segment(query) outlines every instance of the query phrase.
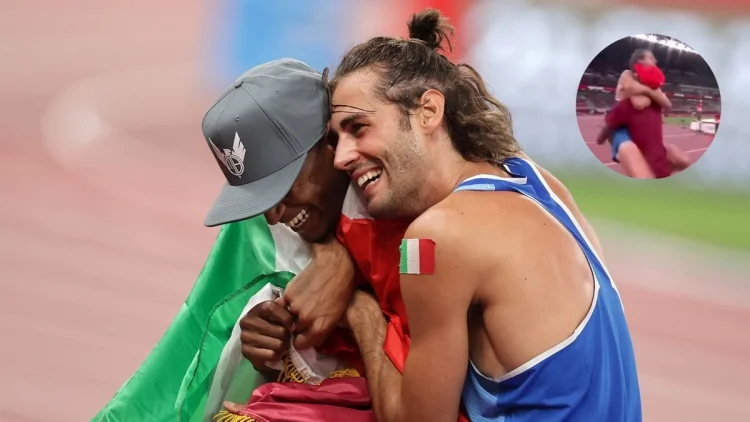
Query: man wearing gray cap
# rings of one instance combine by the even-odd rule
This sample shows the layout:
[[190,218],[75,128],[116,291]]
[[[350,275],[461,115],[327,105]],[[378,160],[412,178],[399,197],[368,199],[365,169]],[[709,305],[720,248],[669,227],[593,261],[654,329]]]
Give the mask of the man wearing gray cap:
[[[277,338],[290,338],[279,329],[296,332],[295,346],[300,349],[320,344],[334,329],[346,308],[353,289],[353,268],[345,249],[332,237],[350,181],[344,173],[334,169],[335,139],[327,136],[327,127],[330,116],[328,90],[324,77],[302,62],[292,59],[280,59],[254,67],[241,76],[216,102],[205,115],[202,126],[205,139],[226,179],[226,183],[204,222],[209,227],[246,219],[263,214],[270,225],[284,223],[304,240],[313,244],[313,263],[290,284],[285,296],[291,303],[267,301],[255,306],[241,322],[256,328],[244,344],[243,353],[259,370],[264,368],[264,362],[279,358],[268,348],[269,342],[280,352],[289,346],[278,342]],[[290,310],[296,315],[294,322]]]
[[208,227],[246,219],[266,212],[270,225],[282,221],[308,242],[319,242],[335,227],[349,181],[344,173],[334,170],[332,165],[336,147],[326,137],[330,111],[327,88],[322,76],[302,62],[290,59],[282,59],[260,65],[246,72],[208,111],[203,120],[203,133],[227,181],[205,220]]

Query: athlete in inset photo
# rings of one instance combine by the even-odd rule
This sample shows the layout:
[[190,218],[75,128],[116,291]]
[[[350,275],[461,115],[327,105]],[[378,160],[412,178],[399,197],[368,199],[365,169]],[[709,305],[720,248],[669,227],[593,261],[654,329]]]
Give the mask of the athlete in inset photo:
[[354,47],[342,59],[332,84],[332,127],[339,135],[335,166],[346,172],[359,187],[369,214],[375,218],[411,220],[401,247],[400,287],[409,320],[410,346],[403,373],[396,369],[383,351],[388,325],[375,298],[364,292],[356,292],[345,319],[353,331],[363,358],[377,421],[455,421],[461,400],[471,421],[510,419],[517,421],[638,421],[642,420],[639,385],[632,344],[620,296],[602,258],[595,233],[562,185],[523,154],[513,134],[509,111],[488,92],[480,75],[468,65],[454,63],[438,52],[452,30],[436,10],[417,14],[409,24],[410,39],[377,37]]
[[[652,52],[647,49],[637,49],[631,56],[629,63],[629,68],[622,73],[616,89],[616,103],[610,111],[614,110],[622,100],[629,99],[636,110],[643,110],[651,106],[657,105],[661,108],[660,112],[668,111],[671,107],[671,103],[664,93],[655,85],[651,87],[641,83],[636,67],[643,69],[655,68],[657,62]],[[614,162],[619,162],[628,176],[647,179],[655,177],[654,172],[639,145],[635,143],[628,128],[624,126],[613,128],[610,134],[609,126],[605,125],[597,142],[602,143],[609,138],[612,149],[612,157]],[[674,145],[663,141],[662,135],[662,142],[666,151],[668,161],[673,172],[684,170],[690,165],[687,155]],[[661,123],[657,130],[664,132]],[[656,125],[648,131],[657,131]],[[640,128],[636,132],[644,133]],[[606,131],[607,136],[603,137]]]

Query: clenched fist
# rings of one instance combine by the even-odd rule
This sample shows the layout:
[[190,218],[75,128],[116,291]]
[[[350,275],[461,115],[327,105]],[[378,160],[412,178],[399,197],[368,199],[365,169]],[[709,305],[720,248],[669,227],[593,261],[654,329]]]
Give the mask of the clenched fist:
[[287,308],[283,298],[259,303],[254,307],[240,320],[242,351],[243,356],[249,360],[256,368],[266,367],[266,362],[279,360],[282,354],[288,350],[291,334],[294,330],[294,318]]

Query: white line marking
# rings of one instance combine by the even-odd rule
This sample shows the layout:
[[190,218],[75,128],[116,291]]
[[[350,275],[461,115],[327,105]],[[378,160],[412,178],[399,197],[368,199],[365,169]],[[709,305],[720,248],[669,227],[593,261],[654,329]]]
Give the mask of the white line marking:
[[685,153],[693,153],[707,150],[708,148],[707,146],[706,148],[702,148],[696,149],[685,151]]
[[[668,134],[664,135],[665,138],[670,137],[668,138],[681,137],[691,137],[697,134],[698,133],[685,133],[681,134]],[[586,144],[596,144],[596,141],[586,141]]]

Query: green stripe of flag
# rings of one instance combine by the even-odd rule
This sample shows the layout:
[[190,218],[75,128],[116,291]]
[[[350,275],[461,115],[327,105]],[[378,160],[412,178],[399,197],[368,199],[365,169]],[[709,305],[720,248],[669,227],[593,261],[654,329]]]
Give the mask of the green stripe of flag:
[[[204,410],[220,356],[242,311],[252,296],[268,283],[284,288],[295,274],[287,271],[278,271],[274,238],[264,218],[260,216],[255,218],[222,226],[214,246],[189,296],[162,338],[133,376],[122,386],[113,398],[91,421],[98,422],[125,422],[138,421],[161,422],[194,422],[205,420]],[[241,362],[236,374],[241,376],[241,382],[231,382],[234,378],[230,376],[220,392],[223,397],[230,395],[237,401],[247,400],[259,377],[251,367]]]
[[403,238],[399,248],[400,254],[400,262],[399,267],[402,274],[407,272],[408,268],[408,240]]

